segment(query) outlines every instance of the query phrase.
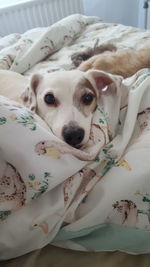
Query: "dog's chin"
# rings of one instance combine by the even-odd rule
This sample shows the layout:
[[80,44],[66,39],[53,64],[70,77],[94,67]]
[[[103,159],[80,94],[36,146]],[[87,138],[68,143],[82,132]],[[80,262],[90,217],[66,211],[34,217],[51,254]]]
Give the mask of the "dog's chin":
[[88,145],[89,139],[87,142],[80,144],[79,144],[75,146],[73,147],[77,149],[83,150],[88,147]]
[[82,144],[78,144],[80,145],[72,146],[77,149],[82,149],[83,145]]
[[89,145],[89,139],[77,145],[71,147],[73,147],[77,149],[83,150],[87,148]]

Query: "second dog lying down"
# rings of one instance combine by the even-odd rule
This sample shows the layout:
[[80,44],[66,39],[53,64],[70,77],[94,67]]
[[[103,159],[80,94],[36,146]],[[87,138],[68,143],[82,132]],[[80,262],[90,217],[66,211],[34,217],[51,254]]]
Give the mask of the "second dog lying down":
[[143,68],[149,68],[150,66],[150,47],[146,47],[135,51],[131,49],[119,49],[115,51],[105,51],[104,53],[97,55],[94,56],[89,59],[81,64],[78,68],[78,69],[82,71],[86,71],[90,69],[96,69],[108,72],[112,74],[115,74],[123,76],[125,78],[129,77],[133,75],[139,70]]

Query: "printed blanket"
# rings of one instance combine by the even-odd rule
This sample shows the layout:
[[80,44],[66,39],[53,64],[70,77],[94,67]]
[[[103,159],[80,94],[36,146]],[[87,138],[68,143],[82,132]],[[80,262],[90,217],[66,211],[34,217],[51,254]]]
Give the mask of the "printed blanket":
[[[123,81],[121,77],[112,76],[116,90],[116,95],[108,99],[106,94],[100,101],[93,118],[89,145],[87,149],[83,151],[72,148],[54,136],[42,119],[21,105],[1,96],[0,101],[0,237],[0,259],[9,259],[42,247],[51,242],[52,244],[72,249],[88,251],[120,250],[136,254],[150,252],[150,184],[149,180],[150,170],[149,164],[150,150],[150,73],[149,69],[143,69],[130,78]],[[105,41],[113,37],[115,42],[115,30],[117,35],[120,28],[120,40],[126,36],[125,41],[133,46],[139,40],[146,40],[150,38],[149,32],[120,25],[104,24],[96,18],[90,18],[79,15],[73,15],[48,28],[31,30],[23,35],[14,35],[0,39],[0,66],[4,69],[9,69],[29,76],[36,71],[43,73],[61,69],[72,69],[70,55],[83,45],[84,48],[95,43],[95,39],[105,35]],[[111,37],[107,36],[108,27]],[[46,61],[40,61],[47,56]],[[89,39],[93,34],[94,38]],[[95,34],[96,30],[100,34]]]

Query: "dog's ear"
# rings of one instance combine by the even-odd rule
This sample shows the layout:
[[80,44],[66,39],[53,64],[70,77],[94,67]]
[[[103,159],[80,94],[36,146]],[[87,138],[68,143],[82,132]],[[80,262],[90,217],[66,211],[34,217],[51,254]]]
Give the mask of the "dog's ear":
[[31,77],[30,83],[28,87],[26,89],[22,94],[21,97],[21,101],[22,99],[23,104],[31,110],[35,112],[36,112],[36,98],[38,87],[43,77],[41,76],[43,75],[35,74]]
[[119,83],[121,82],[123,78],[121,76],[113,75],[107,73],[102,71],[96,70],[90,70],[85,73],[86,77],[90,82],[94,88],[97,95],[100,95],[103,91],[106,94],[115,94],[117,89],[117,83],[121,84]]

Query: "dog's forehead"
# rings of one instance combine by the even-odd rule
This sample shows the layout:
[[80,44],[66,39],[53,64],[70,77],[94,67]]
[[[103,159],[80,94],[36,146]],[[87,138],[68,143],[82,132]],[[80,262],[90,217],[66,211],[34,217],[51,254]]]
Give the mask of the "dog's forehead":
[[72,89],[72,91],[83,78],[84,77],[84,73],[80,71],[76,70],[74,72],[74,70],[72,71],[59,71],[45,75],[44,84],[46,87],[50,87],[60,89],[58,88],[68,89]]

